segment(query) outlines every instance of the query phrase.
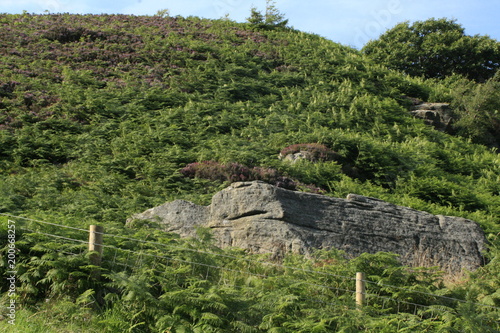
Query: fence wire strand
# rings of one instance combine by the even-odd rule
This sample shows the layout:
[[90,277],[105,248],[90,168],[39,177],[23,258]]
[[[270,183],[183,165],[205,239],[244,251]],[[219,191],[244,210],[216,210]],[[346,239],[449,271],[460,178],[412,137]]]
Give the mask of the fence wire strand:
[[40,220],[34,219],[18,216],[13,215],[5,213],[0,213],[0,215],[6,216],[8,217],[17,218],[25,220],[39,223],[47,225],[55,226],[79,231],[86,232],[88,233],[90,231],[87,229],[85,229],[74,227],[58,224],[44,221]]

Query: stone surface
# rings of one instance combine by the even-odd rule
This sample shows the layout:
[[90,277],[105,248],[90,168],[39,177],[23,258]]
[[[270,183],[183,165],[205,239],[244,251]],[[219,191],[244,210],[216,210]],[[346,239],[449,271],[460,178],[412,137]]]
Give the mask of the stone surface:
[[424,120],[426,124],[433,126],[436,129],[442,131],[448,131],[453,121],[451,109],[449,103],[421,103],[414,106],[410,112],[414,117],[419,118]]
[[257,181],[235,183],[214,195],[210,207],[198,206],[189,202],[180,200],[168,203],[133,216],[133,219],[155,220],[161,224],[165,231],[177,233],[185,237],[195,237],[195,225],[211,228],[220,247],[232,246],[246,249],[255,253],[271,253],[278,259],[288,252],[307,254],[317,248],[336,248],[345,251],[349,257],[354,257],[366,252],[373,253],[384,251],[399,254],[402,262],[409,265],[430,266],[437,265],[451,272],[467,269],[472,270],[484,263],[481,252],[485,250],[485,237],[480,227],[473,221],[458,217],[439,216],[405,207],[399,206],[377,199],[351,194],[345,199],[335,198],[322,195],[290,191]]
[[311,157],[312,153],[307,151],[301,151],[296,153],[290,154],[285,155],[287,156],[283,156],[280,154],[279,158],[289,162],[294,163],[298,161],[304,159],[309,160],[313,159]]

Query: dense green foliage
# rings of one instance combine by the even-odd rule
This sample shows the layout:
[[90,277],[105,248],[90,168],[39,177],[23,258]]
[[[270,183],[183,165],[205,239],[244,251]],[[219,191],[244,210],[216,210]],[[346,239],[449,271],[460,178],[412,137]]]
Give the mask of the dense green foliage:
[[[80,228],[93,224],[102,225],[111,233],[217,252],[208,241],[182,241],[145,226],[130,230],[122,227],[128,216],[167,201],[182,198],[206,205],[212,194],[244,174],[271,182],[287,179],[301,190],[320,191],[326,195],[343,197],[352,192],[439,214],[462,216],[479,222],[491,240],[490,264],[472,275],[468,282],[447,290],[438,279],[400,266],[391,255],[381,254],[348,261],[336,252],[319,254],[315,261],[291,256],[287,265],[351,276],[362,268],[373,282],[442,293],[458,298],[500,306],[498,291],[498,241],[500,210],[500,156],[490,148],[498,123],[498,78],[479,83],[455,76],[442,81],[414,78],[376,63],[357,51],[316,36],[277,25],[272,28],[221,20],[159,16],[89,15],[21,15],[0,15],[0,196],[0,212],[31,217]],[[375,286],[372,292],[419,304],[447,306],[446,315],[415,313],[412,307],[399,312],[384,303],[372,303],[373,310],[354,311],[351,294],[316,291],[315,284],[353,289],[327,277],[256,265],[253,272],[268,278],[211,275],[190,262],[241,268],[238,262],[253,258],[235,250],[223,251],[238,258],[215,257],[194,252],[162,250],[144,245],[143,250],[154,255],[168,254],[177,264],[156,260],[158,267],[148,269],[149,260],[139,269],[121,272],[113,266],[103,266],[103,280],[91,280],[92,268],[84,255],[65,257],[60,251],[75,252],[71,246],[28,233],[18,236],[21,301],[28,306],[19,313],[25,333],[33,321],[59,332],[58,325],[76,325],[67,330],[151,332],[161,331],[212,332],[256,331],[285,332],[436,330],[460,331],[477,326],[482,331],[499,329],[491,313],[470,303],[448,304]],[[436,131],[408,113],[408,97],[453,103],[460,116],[454,135]],[[292,163],[278,158],[281,151],[312,146],[333,157]],[[135,250],[139,245],[125,241],[110,245]],[[52,313],[55,320],[48,324],[39,313]],[[175,281],[155,271],[174,271]]]
[[416,21],[411,25],[407,22],[401,23],[386,32],[377,40],[371,41],[364,46],[363,51],[372,58],[386,65],[390,68],[400,70],[410,75],[417,76],[423,76],[427,78],[442,78],[456,74],[465,76],[472,80],[483,82],[495,75],[500,67],[500,43],[490,37],[477,35],[473,36],[466,35],[463,27],[453,20],[443,19],[430,19],[425,21]]
[[474,142],[493,147],[500,148],[500,77],[497,73],[495,76],[488,80],[483,84],[478,85],[462,77],[453,76],[442,81],[441,84],[447,86],[446,91],[441,99],[451,103],[456,121],[452,125],[452,133],[472,139]]

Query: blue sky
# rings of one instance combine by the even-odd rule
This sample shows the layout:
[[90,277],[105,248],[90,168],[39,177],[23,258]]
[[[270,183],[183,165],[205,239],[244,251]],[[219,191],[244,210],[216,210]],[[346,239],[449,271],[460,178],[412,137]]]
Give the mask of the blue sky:
[[[337,42],[359,48],[370,39],[375,39],[381,34],[398,23],[405,21],[425,20],[429,18],[445,18],[455,19],[464,26],[468,35],[487,35],[500,41],[500,0],[494,0],[365,0],[277,0],[276,5],[289,21],[289,25],[300,30],[317,34]],[[262,11],[265,7],[266,0],[117,0],[0,0],[0,13],[22,13],[23,9],[31,13],[60,13],[64,12],[86,14],[116,13],[142,15],[153,15],[163,9],[168,9],[172,16],[197,16],[207,18],[220,18],[228,14],[230,19],[243,23],[248,16],[253,5]]]

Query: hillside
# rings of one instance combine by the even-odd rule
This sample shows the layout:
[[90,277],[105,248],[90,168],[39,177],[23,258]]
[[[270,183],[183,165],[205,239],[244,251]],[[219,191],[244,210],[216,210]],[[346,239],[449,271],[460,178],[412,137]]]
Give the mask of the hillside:
[[[453,92],[457,81],[471,91],[487,92],[492,86],[462,79],[428,80],[411,77],[379,65],[358,51],[311,34],[282,27],[267,27],[222,20],[174,17],[109,15],[0,15],[0,212],[80,228],[96,223],[119,234],[172,240],[156,231],[128,230],[123,223],[132,215],[168,201],[183,199],[206,205],[214,193],[236,180],[262,180],[283,187],[341,198],[352,192],[435,214],[464,217],[478,222],[489,236],[491,263],[470,278],[466,285],[443,293],[476,301],[487,300],[489,305],[499,307],[498,284],[498,253],[500,225],[500,156],[470,132],[444,133],[426,125],[409,112],[413,100],[459,103]],[[277,318],[259,325],[259,306],[244,308],[237,287],[221,303],[242,305],[242,310],[230,322],[243,322],[261,332],[281,325]],[[121,317],[133,313],[145,320],[158,317],[150,313],[140,314],[140,304],[157,304],[149,298],[138,300],[122,298]],[[30,256],[52,250],[35,247],[37,237],[27,236],[20,261],[29,266]],[[479,310],[449,304],[445,306],[482,317],[485,327],[498,328],[498,323]],[[195,293],[212,288],[208,281],[188,283],[188,277],[181,290]],[[278,156],[309,150],[310,156],[292,163]],[[51,295],[74,295],[73,304],[88,285],[66,292],[56,288]],[[317,324],[324,321],[299,310],[289,320],[296,323],[307,317]],[[348,275],[360,265],[339,259],[325,261],[342,263]],[[186,310],[181,316],[186,327],[196,322],[196,315]],[[214,319],[206,321],[223,331],[236,327]],[[113,312],[114,307],[95,296],[100,308],[91,310]],[[383,265],[398,265],[387,257],[372,276],[384,276]],[[39,290],[23,296],[40,301],[49,296]],[[422,325],[444,324],[446,319],[432,320],[424,316]],[[375,330],[383,319],[365,313]],[[126,288],[111,276],[112,290]],[[270,298],[258,303],[264,309],[272,309]],[[435,291],[434,282],[428,275],[425,286]],[[419,283],[410,271],[406,283]],[[44,280],[50,290],[55,280]],[[152,328],[127,330],[153,332]],[[85,266],[83,260],[71,269]],[[214,311],[223,316],[222,306]],[[147,295],[161,295],[156,289]],[[9,287],[3,282],[2,291]]]

